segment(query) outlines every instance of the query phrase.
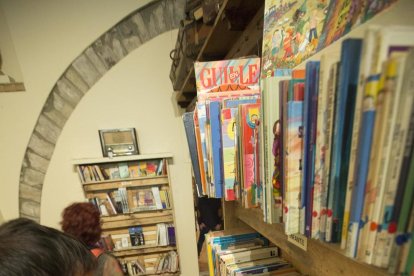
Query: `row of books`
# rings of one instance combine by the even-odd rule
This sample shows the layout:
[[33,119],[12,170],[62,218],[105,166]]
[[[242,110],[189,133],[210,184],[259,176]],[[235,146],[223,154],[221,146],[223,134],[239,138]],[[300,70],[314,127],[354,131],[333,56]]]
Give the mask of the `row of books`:
[[148,227],[138,225],[128,228],[128,233],[124,233],[108,234],[103,235],[100,241],[101,247],[108,251],[131,249],[131,247],[148,246],[176,246],[175,228],[173,224],[163,223],[158,223],[155,227],[147,226]]
[[269,241],[258,233],[252,232],[246,232],[238,234],[227,235],[222,231],[217,231],[206,234],[206,247],[209,266],[209,273],[211,276],[216,275],[226,276],[256,275],[299,275],[291,264],[285,260],[279,257],[279,251],[277,247],[269,244]]
[[132,260],[125,260],[121,261],[121,266],[125,275],[133,276],[134,275],[152,275],[166,273],[175,273],[179,271],[178,255],[176,251],[168,251],[170,252],[154,255],[144,255]]
[[79,174],[83,183],[99,182],[100,181],[133,178],[162,175],[166,174],[164,163],[166,162],[163,158],[158,160],[151,160],[135,161],[114,163],[90,165],[83,165],[79,166]]
[[[411,48],[414,44],[414,29],[410,27],[392,26],[378,28],[374,26],[367,29],[364,39],[347,39],[343,41],[340,53],[323,54],[320,61],[308,61],[305,70],[293,70],[289,79],[277,77],[265,79],[262,93],[267,95],[262,97],[265,108],[275,108],[280,111],[267,119],[278,126],[274,136],[275,148],[284,149],[274,152],[268,147],[264,149],[268,154],[264,164],[275,164],[275,168],[265,166],[263,174],[273,175],[277,185],[271,186],[268,178],[265,184],[265,218],[267,222],[284,222],[287,235],[299,233],[323,241],[340,243],[348,256],[384,268],[388,268],[390,272],[409,273],[413,270],[414,254],[414,245],[411,241],[414,228],[414,158],[413,154],[414,122],[414,52]],[[273,99],[272,106],[267,102],[263,98]]]
[[[227,200],[240,200],[244,207],[262,207],[265,221],[269,223],[284,222],[286,234],[301,234],[328,242],[339,242],[347,255],[394,272],[410,272],[413,268],[414,259],[412,235],[414,225],[413,208],[414,189],[412,160],[414,119],[413,112],[412,64],[414,57],[410,48],[414,43],[414,31],[411,27],[391,26],[379,28],[374,26],[369,28],[363,39],[348,39],[343,42],[341,52],[324,54],[320,61],[307,62],[305,70],[277,69],[273,76],[263,79],[260,96],[255,93],[257,86],[245,77],[254,63],[251,59],[196,63],[195,68],[198,93],[196,109],[183,117],[198,193],[212,197],[223,197]],[[250,84],[249,90],[241,84],[240,80]],[[250,128],[243,139],[244,125]]]
[[169,193],[167,189],[163,189],[157,186],[149,188],[129,188],[121,187],[110,192],[99,194],[101,195],[88,199],[100,212],[101,216],[106,216],[136,212],[154,210],[170,209],[171,205]]
[[259,71],[260,63],[260,58],[246,58],[242,59],[212,62],[196,62],[195,69],[197,88],[197,102],[195,111],[184,114],[183,118],[199,197],[205,195],[228,200],[244,199],[243,203],[247,206],[257,206],[260,197],[259,152],[259,130],[258,126],[260,111]]

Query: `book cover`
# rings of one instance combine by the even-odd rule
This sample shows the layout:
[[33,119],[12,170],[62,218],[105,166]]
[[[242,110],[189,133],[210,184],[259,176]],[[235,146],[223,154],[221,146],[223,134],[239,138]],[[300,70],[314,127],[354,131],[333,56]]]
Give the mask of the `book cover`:
[[221,129],[220,110],[221,109],[220,102],[214,101],[209,103],[209,119],[211,130],[211,150],[214,179],[213,183],[215,187],[215,194],[211,195],[211,196],[219,198],[223,197],[223,165],[222,167],[223,158]]
[[303,0],[299,1],[276,1],[266,0],[265,5],[263,29],[262,57],[263,63],[261,76],[264,78],[275,76],[275,71],[279,68],[292,68],[340,38],[346,34],[355,27],[371,18],[394,3],[397,0],[371,1],[367,0],[353,1],[340,0],[334,1]]
[[235,196],[234,185],[236,180],[235,177],[235,136],[234,131],[235,117],[237,113],[237,108],[224,108],[221,110],[222,134],[223,149],[222,147],[223,154],[223,167],[224,189],[224,196],[225,200],[230,201],[235,200]]
[[[359,141],[358,150],[355,167],[356,167],[355,175],[349,177],[354,177],[351,200],[351,207],[348,226],[343,228],[343,231],[347,231],[348,235],[346,237],[346,253],[348,257],[356,257],[356,250],[358,242],[360,223],[362,216],[366,183],[368,171],[373,132],[375,120],[375,101],[378,88],[379,76],[377,75],[368,78],[366,84],[365,95],[363,101],[361,127],[359,133]],[[344,224],[348,222],[344,218]]]
[[306,76],[304,97],[303,126],[303,147],[302,160],[303,164],[302,175],[301,206],[301,215],[304,216],[304,229],[300,229],[302,234],[304,234],[309,238],[311,234],[313,203],[313,197],[315,157],[316,135],[317,111],[319,87],[319,73],[320,61],[311,61],[306,64]]
[[128,164],[129,176],[132,178],[138,178],[140,175],[138,162],[131,162]]
[[128,178],[130,177],[129,172],[129,170],[128,163],[124,162],[120,163],[118,163],[119,172],[120,178]]
[[200,177],[202,188],[201,192],[203,196],[207,194],[207,184],[206,175],[203,157],[202,143],[201,138],[199,122],[197,113],[195,110],[193,116],[194,125],[194,129],[196,142],[196,146],[198,159],[198,165],[200,172]]
[[258,133],[259,131],[258,126],[260,103],[255,104],[248,104],[240,105],[241,125],[242,133],[241,131],[242,139],[241,149],[242,156],[243,186],[245,207],[249,208],[257,205],[259,178],[259,159],[258,152],[259,154]]
[[345,249],[347,242],[348,231],[351,206],[352,191],[356,177],[356,161],[358,153],[359,136],[362,114],[362,104],[365,93],[367,79],[370,75],[371,64],[374,55],[375,39],[377,32],[377,27],[370,27],[364,32],[364,37],[361,55],[361,59],[359,73],[359,79],[355,104],[355,112],[352,131],[352,135],[351,148],[349,160],[348,177],[347,189],[345,199],[344,216],[344,220],[342,228],[341,248]]
[[280,74],[280,75],[262,80],[261,91],[261,116],[260,133],[262,138],[261,151],[263,173],[262,178],[265,189],[265,194],[266,202],[265,206],[267,215],[267,222],[272,223],[281,222],[282,218],[282,171],[282,149],[281,132],[282,124],[281,117],[282,109],[280,81],[291,79],[291,74],[290,70],[286,70],[286,74]]
[[260,64],[260,58],[242,58],[238,59],[202,62],[195,62],[194,68],[195,74],[198,100],[204,94],[218,87],[227,87],[222,90],[243,90],[243,88],[249,88],[258,90],[259,86]]
[[285,227],[285,233],[289,235],[299,233],[300,229],[300,207],[302,175],[302,157],[303,135],[303,110],[304,88],[304,84],[303,80],[297,79],[293,79],[289,85],[290,95],[288,96],[287,111],[286,148],[287,153],[286,168],[286,187],[285,198],[286,202],[285,207],[286,216]]
[[184,113],[182,117],[184,125],[190,157],[196,185],[197,189],[197,193],[199,197],[203,195],[203,189],[201,179],[200,169],[198,161],[199,156],[198,156],[194,124],[194,112],[186,112],[188,113]]
[[333,65],[339,61],[339,54],[325,55],[321,56],[319,78],[319,90],[318,97],[316,142],[315,149],[314,187],[312,209],[313,218],[312,216],[311,238],[324,240],[325,225],[326,213],[325,209],[327,196],[328,184],[325,178],[326,174],[326,170],[329,170],[329,152],[331,125],[333,110],[334,98],[336,91],[334,83],[334,78]]
[[331,170],[329,186],[328,209],[327,227],[331,232],[331,242],[340,242],[342,228],[348,172],[353,119],[354,118],[355,102],[357,92],[356,90],[358,82],[360,56],[362,43],[362,39],[347,39],[343,41],[341,51],[341,62],[339,79],[338,94],[336,101],[336,113],[335,118],[331,157]]

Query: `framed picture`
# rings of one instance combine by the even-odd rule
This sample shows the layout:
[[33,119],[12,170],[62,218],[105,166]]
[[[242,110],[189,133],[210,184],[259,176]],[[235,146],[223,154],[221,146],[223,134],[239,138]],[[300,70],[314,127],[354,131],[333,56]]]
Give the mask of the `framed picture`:
[[138,148],[136,135],[135,128],[123,128],[121,129],[113,129],[99,130],[100,139],[101,143],[102,151],[104,157],[110,157],[119,156],[132,155],[139,154],[139,150]]

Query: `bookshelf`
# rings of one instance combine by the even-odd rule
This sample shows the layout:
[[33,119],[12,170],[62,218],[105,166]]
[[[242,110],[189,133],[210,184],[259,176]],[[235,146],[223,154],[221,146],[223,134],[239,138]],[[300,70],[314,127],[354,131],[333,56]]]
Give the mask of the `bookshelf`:
[[134,269],[141,271],[138,275],[158,275],[162,274],[179,275],[178,247],[176,243],[174,209],[168,165],[172,158],[172,154],[168,153],[129,156],[110,158],[77,159],[72,162],[78,174],[86,199],[97,207],[101,214],[102,230],[102,246],[117,257],[129,275],[134,275]]
[[[236,202],[224,202],[224,223],[226,231],[231,232],[231,229],[235,229],[247,225],[263,235],[280,248],[282,253],[282,257],[289,261],[302,273],[306,275],[392,275],[385,269],[381,269],[374,266],[366,264],[345,256],[344,250],[341,250],[339,244],[327,243],[308,238],[307,241],[307,249],[303,250],[289,241],[284,229],[283,224],[268,224],[264,222],[262,209],[247,209],[242,207]],[[387,26],[390,25],[405,25],[414,26],[414,19],[412,12],[414,9],[414,2],[406,0],[400,0],[391,7],[377,15],[367,22],[357,27],[343,37],[297,66],[294,69],[304,69],[307,61],[312,60],[319,60],[323,54],[339,52],[343,40],[347,38],[363,38],[365,30],[371,25]]]

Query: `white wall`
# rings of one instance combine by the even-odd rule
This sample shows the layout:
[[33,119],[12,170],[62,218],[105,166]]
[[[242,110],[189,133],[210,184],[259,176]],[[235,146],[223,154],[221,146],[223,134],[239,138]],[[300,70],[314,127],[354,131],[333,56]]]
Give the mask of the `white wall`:
[[[170,66],[169,52],[175,45],[177,30],[159,36],[140,47],[111,69],[84,97],[66,124],[57,143],[43,186],[41,213],[41,223],[58,228],[61,210],[71,202],[84,199],[78,177],[73,171],[71,160],[76,158],[101,156],[98,129],[125,127],[136,127],[141,153],[172,152],[174,156],[171,173],[177,228],[177,234],[183,275],[193,275],[198,270],[191,184],[191,171],[183,126],[173,96],[171,84],[168,77]],[[20,170],[24,153],[35,123],[46,98],[57,79],[76,56],[100,35],[129,13],[150,1],[137,1],[133,0],[121,1],[100,0],[50,1],[0,0],[0,6],[7,21],[21,68],[27,91],[22,93],[0,93],[0,185],[0,208],[6,220],[18,217],[18,187]]]

